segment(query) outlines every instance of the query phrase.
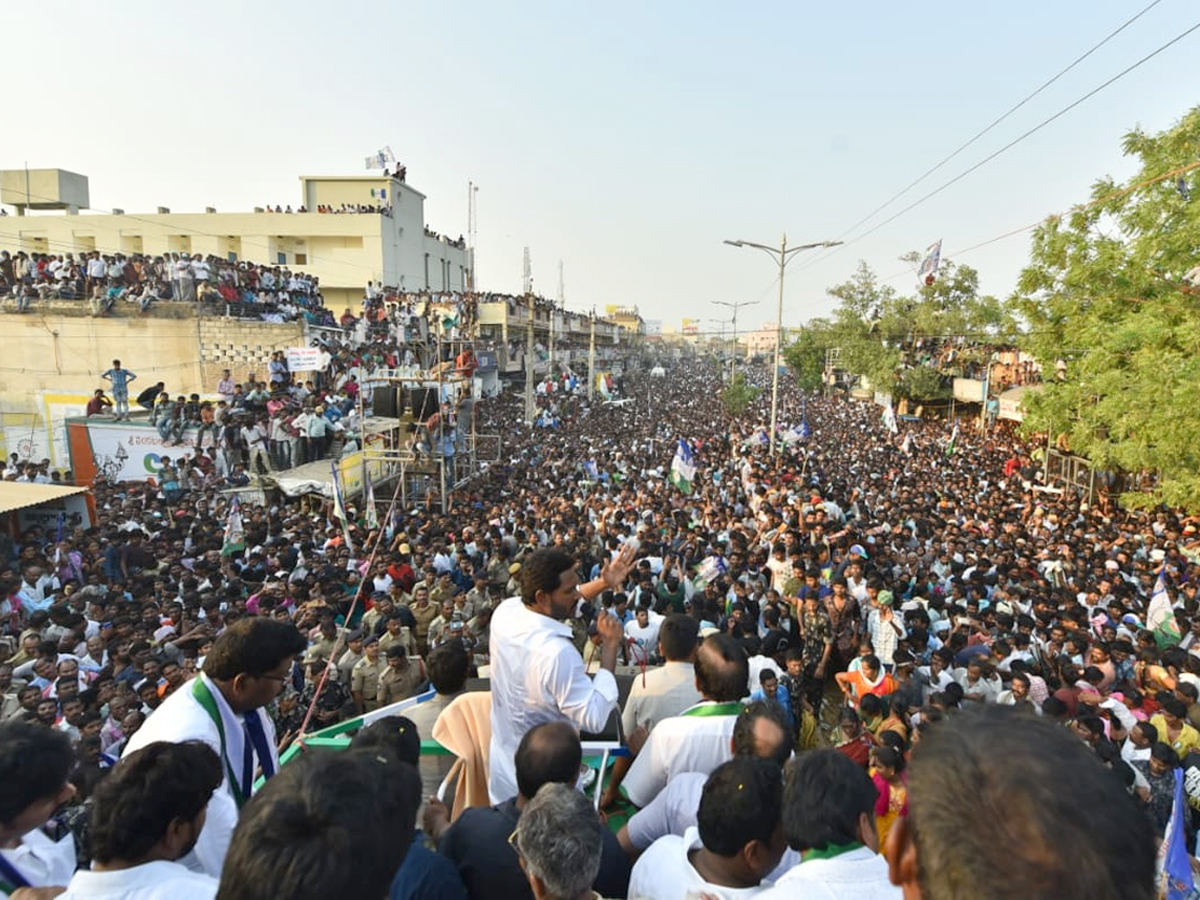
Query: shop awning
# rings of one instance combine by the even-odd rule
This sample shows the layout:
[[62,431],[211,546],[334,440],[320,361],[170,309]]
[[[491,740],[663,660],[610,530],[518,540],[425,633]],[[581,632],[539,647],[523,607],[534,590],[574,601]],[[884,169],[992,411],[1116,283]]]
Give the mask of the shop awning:
[[84,487],[2,481],[0,485],[0,513],[5,513],[20,509],[34,506],[87,492],[90,488]]

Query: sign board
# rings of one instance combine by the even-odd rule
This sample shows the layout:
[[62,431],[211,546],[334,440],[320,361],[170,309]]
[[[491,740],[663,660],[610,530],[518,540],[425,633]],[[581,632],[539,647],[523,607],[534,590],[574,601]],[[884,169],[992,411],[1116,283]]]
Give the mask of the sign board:
[[319,347],[295,347],[286,349],[285,353],[288,366],[290,372],[301,372],[320,371],[324,369],[323,357],[327,354]]
[[68,423],[71,465],[77,484],[92,484],[100,475],[110,482],[147,481],[157,483],[163,457],[177,459],[194,445],[195,429],[190,427],[184,431],[182,447],[168,446],[153,426],[147,424],[75,419]]
[[970,403],[983,403],[984,397],[984,384],[982,380],[955,377],[953,381],[953,396],[956,401]]
[[1024,414],[1021,406],[1026,387],[1014,387],[1002,393],[999,397],[998,418],[1020,422],[1024,420]]
[[85,495],[75,494],[17,510],[18,527],[23,531],[39,525],[52,538],[57,532],[59,516],[63,515],[63,524],[64,534],[70,534],[75,527],[88,528],[92,525]]

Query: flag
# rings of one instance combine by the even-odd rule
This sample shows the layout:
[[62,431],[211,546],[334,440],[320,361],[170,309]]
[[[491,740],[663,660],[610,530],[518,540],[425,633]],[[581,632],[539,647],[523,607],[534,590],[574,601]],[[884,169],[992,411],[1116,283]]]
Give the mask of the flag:
[[379,528],[379,520],[376,505],[373,484],[370,478],[369,471],[364,471],[365,490],[364,495],[366,508],[365,513],[365,521],[367,528],[373,530]]
[[225,556],[240,552],[245,548],[244,530],[238,497],[235,494],[230,505],[225,528],[221,555]]
[[334,508],[334,515],[341,523],[347,548],[353,553],[354,547],[349,531],[349,520],[340,483],[337,461],[331,461],[331,470]]
[[611,399],[611,391],[607,376],[603,373],[598,373],[596,377],[597,379],[596,387],[598,391],[604,399]]
[[374,169],[384,169],[389,167],[395,163],[395,157],[389,145],[366,157],[365,160],[365,168],[369,170]]
[[1184,799],[1184,772],[1178,767],[1174,771],[1174,796],[1172,809],[1158,853],[1157,864],[1157,897],[1167,900],[1184,900],[1192,895],[1195,886],[1186,841],[1184,817],[1190,814]]
[[799,430],[800,436],[803,439],[808,439],[811,435],[811,429],[806,419],[802,418]]
[[955,451],[955,447],[959,429],[957,421],[955,423],[951,435],[945,449],[945,456],[951,456]]
[[1148,605],[1146,627],[1153,632],[1157,643],[1162,648],[1179,643],[1181,635],[1174,613],[1174,609],[1168,594],[1165,578],[1166,566],[1164,565],[1160,570]]
[[61,543],[64,537],[65,513],[60,512],[57,517],[57,521],[56,542]]
[[883,411],[883,422],[888,431],[894,434],[898,434],[898,428],[896,416],[890,397]]
[[671,465],[669,479],[672,484],[682,492],[688,495],[692,494],[692,483],[695,477],[696,469],[693,451],[687,441],[683,439],[679,439],[676,452]]
[[942,240],[940,239],[929,246],[918,270],[918,283],[928,286],[934,283],[940,262]]
[[717,579],[727,571],[727,564],[722,557],[715,555],[709,555],[700,564],[693,582],[697,589],[702,589],[704,585]]
[[801,441],[807,437],[806,430],[806,424],[802,423],[801,425],[793,426],[782,435],[781,439],[784,444],[789,445]]
[[595,481],[599,479],[599,473],[598,468],[594,459],[588,459],[583,464],[584,471],[588,479]]
[[906,455],[911,455],[912,439],[911,432],[906,432],[901,448],[902,452]]

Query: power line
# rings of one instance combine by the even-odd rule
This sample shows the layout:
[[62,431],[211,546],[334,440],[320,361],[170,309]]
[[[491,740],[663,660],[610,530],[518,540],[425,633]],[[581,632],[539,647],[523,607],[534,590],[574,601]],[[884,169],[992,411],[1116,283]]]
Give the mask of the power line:
[[[1004,232],[957,251],[942,254],[947,260],[955,259],[980,248],[1031,230],[1048,221],[1061,219],[1068,215],[1114,200],[1138,190],[1165,180],[1177,178],[1200,167],[1200,160],[1175,168],[1164,173],[1109,193],[1085,203],[1074,206],[1065,212],[1057,213],[1045,216],[1031,223]],[[914,270],[910,268],[879,280],[889,281],[910,273]]]
[[823,261],[840,249],[853,245],[881,229],[913,209],[942,192],[1044,128],[1196,31],[1200,29],[1200,21],[1141,58],[1087,93],[1034,126],[943,184],[914,201],[866,231],[835,248],[829,254],[800,267],[804,269]]
[[1118,35],[1161,2],[1163,0],[1154,0],[1150,4],[1126,21],[1052,77],[1046,81],[957,148],[868,214],[845,230],[838,238],[840,240],[876,215],[948,163],[1069,72]]

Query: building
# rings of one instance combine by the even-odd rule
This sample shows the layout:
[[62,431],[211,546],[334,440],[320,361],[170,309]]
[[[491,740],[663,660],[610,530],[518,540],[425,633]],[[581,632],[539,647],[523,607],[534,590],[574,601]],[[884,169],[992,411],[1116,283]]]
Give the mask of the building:
[[745,344],[747,355],[752,356],[758,354],[774,353],[777,339],[777,327],[773,321],[762,325],[758,330],[746,333],[741,337]]
[[[17,216],[0,217],[0,247],[14,251],[60,254],[93,251],[150,254],[189,253],[276,265],[318,277],[328,306],[357,305],[368,280],[404,291],[462,291],[472,284],[473,259],[463,239],[440,235],[429,228],[424,219],[424,194],[397,178],[384,175],[352,176],[301,176],[300,212],[274,211],[259,207],[247,212],[219,212],[211,207],[200,213],[174,213],[162,206],[154,213],[126,214],[122,209],[100,214],[89,211],[87,177],[57,169],[0,171],[0,202],[16,208]],[[363,207],[378,211],[337,213],[315,212],[321,208]],[[46,215],[26,215],[28,210],[43,211]]]

